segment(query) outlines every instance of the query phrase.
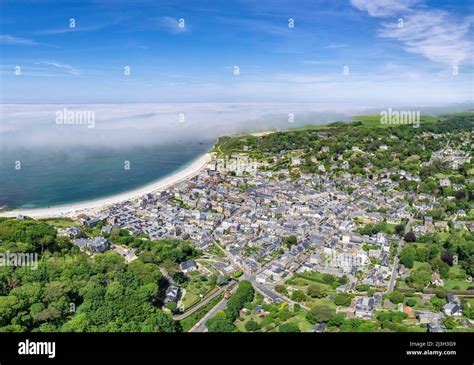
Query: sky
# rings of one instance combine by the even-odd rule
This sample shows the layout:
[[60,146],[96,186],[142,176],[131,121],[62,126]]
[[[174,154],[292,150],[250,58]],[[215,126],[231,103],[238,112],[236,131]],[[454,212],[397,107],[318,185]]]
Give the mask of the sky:
[[435,106],[473,101],[474,43],[473,31],[474,21],[473,2],[458,0],[318,0],[309,1],[251,0],[149,1],[143,0],[49,1],[1,0],[0,39],[0,102],[8,103],[315,103],[319,105],[367,107],[404,105]]

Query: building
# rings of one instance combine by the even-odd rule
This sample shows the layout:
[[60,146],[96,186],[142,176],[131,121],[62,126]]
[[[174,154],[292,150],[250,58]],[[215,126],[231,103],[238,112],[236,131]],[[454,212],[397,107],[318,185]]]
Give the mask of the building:
[[371,319],[372,317],[373,312],[374,308],[374,300],[373,298],[365,297],[360,297],[362,298],[358,298],[355,308],[355,316],[359,318],[367,319]]
[[193,260],[188,260],[190,261],[185,261],[180,264],[180,269],[185,273],[187,273],[193,271],[198,270],[198,268],[197,263]]
[[171,285],[167,288],[165,295],[164,303],[175,302],[177,302],[179,298],[180,290],[179,286]]
[[429,323],[427,324],[428,332],[438,333],[445,332],[446,332],[446,329],[444,325],[440,322],[432,322],[434,323]]
[[94,252],[98,252],[102,253],[109,249],[110,247],[110,242],[106,239],[102,237],[96,237],[92,239],[85,239],[83,238],[75,239],[74,242],[82,251],[87,250]]

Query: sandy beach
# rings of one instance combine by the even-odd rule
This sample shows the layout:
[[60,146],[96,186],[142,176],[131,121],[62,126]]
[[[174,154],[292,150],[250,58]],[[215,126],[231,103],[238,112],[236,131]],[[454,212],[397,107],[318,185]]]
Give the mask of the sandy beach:
[[16,217],[19,215],[23,215],[35,218],[72,217],[81,213],[89,214],[100,211],[110,205],[137,198],[146,194],[157,191],[164,190],[175,184],[187,179],[191,178],[197,174],[205,168],[210,160],[212,155],[210,153],[206,153],[174,173],[150,184],[139,188],[112,196],[99,199],[63,205],[54,206],[46,208],[22,209],[0,212],[0,216],[5,217]]

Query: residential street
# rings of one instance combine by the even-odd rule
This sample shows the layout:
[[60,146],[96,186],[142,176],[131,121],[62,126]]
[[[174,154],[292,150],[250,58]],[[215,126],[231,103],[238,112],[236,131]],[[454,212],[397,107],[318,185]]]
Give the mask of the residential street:
[[[219,310],[223,310],[226,308],[228,300],[224,298],[213,308],[198,322],[196,324],[189,332],[207,332],[207,327],[206,329],[205,323],[216,314]],[[231,291],[233,295],[237,289],[238,285],[236,285]]]
[[[386,294],[390,293],[393,291],[395,284],[398,272],[399,258],[400,253],[403,247],[404,239],[402,238],[399,242],[396,255],[394,259],[394,263],[388,287],[385,293]],[[412,224],[414,218],[410,218],[406,225],[405,232],[409,232],[411,224]]]

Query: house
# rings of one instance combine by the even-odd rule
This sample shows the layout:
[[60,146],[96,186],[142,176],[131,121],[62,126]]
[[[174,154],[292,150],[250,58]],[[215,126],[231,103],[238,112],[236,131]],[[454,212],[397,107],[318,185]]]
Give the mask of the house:
[[256,275],[256,282],[261,284],[265,284],[267,281],[268,277],[269,276],[263,273],[260,273]]
[[100,221],[100,219],[98,218],[93,218],[83,221],[83,223],[86,227],[91,228],[95,227]]
[[459,304],[454,302],[452,302],[447,304],[443,307],[443,311],[446,315],[451,316],[461,316],[462,314],[461,308]]
[[442,178],[444,179],[440,179],[440,186],[444,187],[448,187],[451,186],[451,181],[447,178]]
[[164,303],[175,302],[177,302],[179,298],[180,290],[179,286],[171,285],[167,288],[165,295]]
[[86,249],[93,252],[98,252],[102,253],[106,251],[106,250],[110,248],[110,242],[106,239],[102,237],[96,237],[92,239],[87,239],[81,238],[74,240],[74,243],[82,250],[86,250]]
[[443,311],[446,315],[451,316],[460,316],[462,315],[461,304],[459,300],[453,294],[449,293],[446,298],[448,303],[443,307]]
[[381,293],[374,293],[374,306],[380,308],[382,304],[382,300],[383,298]]
[[101,233],[104,234],[110,234],[113,228],[113,227],[109,225],[106,225],[101,228]]
[[355,316],[359,318],[367,319],[371,319],[372,317],[373,312],[374,308],[374,298],[364,297],[360,297],[362,298],[358,298],[356,303],[355,310]]
[[324,323],[319,323],[315,325],[311,331],[312,332],[316,333],[320,333],[324,332],[325,328],[326,328],[326,324]]
[[433,323],[441,321],[444,317],[443,313],[439,313],[422,311],[416,311],[415,313],[418,318],[420,324],[426,324]]
[[58,229],[58,234],[62,236],[66,236],[75,237],[81,233],[82,231],[83,230],[79,227],[77,227],[73,226],[75,227],[70,227],[65,229],[59,230]]
[[432,274],[431,278],[431,282],[433,285],[442,287],[444,286],[444,282],[441,278],[438,272],[436,271]]
[[189,261],[185,261],[180,264],[180,269],[185,273],[187,273],[193,271],[198,270],[198,268],[197,263],[193,260],[187,260]]
[[427,324],[428,332],[436,332],[434,333],[446,332],[446,329],[444,325],[440,322],[432,322],[434,323],[429,323]]
[[449,226],[447,221],[438,221],[434,222],[434,224],[435,227],[440,229],[449,230]]

